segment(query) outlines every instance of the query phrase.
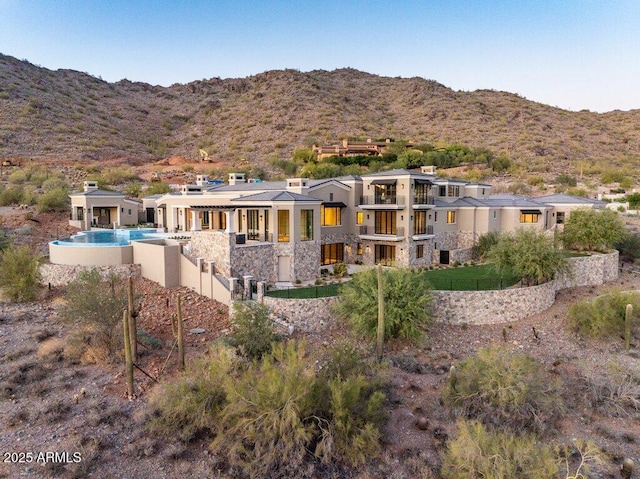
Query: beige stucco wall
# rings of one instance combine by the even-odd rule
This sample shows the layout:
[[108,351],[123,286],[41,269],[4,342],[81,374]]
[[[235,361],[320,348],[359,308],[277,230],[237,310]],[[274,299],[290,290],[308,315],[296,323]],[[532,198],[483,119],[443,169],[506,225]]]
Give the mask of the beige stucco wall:
[[115,265],[133,263],[133,250],[131,245],[125,246],[99,246],[94,247],[90,246],[61,246],[52,241],[49,245],[49,256],[50,262],[56,264],[79,265],[93,266],[100,265]]
[[180,285],[180,246],[177,242],[169,240],[145,240],[145,241],[132,241],[133,253],[133,262],[141,265],[141,275],[146,278],[156,282],[165,287],[172,287]]

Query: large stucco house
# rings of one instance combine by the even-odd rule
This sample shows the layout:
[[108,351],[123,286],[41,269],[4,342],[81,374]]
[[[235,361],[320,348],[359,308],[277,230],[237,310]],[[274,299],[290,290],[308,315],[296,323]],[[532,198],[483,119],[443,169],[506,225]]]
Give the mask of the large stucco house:
[[139,213],[142,220],[172,233],[183,233],[191,239],[184,252],[191,258],[213,266],[216,272],[228,278],[249,276],[268,283],[304,281],[317,278],[322,269],[338,262],[416,267],[470,260],[473,247],[481,235],[494,231],[514,231],[519,228],[550,230],[561,226],[572,210],[583,207],[600,208],[606,205],[601,201],[558,194],[534,198],[508,194],[491,195],[491,185],[436,176],[433,167],[423,167],[421,171],[393,170],[364,175],[324,179],[292,178],[282,181],[247,180],[242,173],[231,173],[226,184],[211,184],[205,175],[199,175],[195,184],[183,185],[181,191],[144,199],[142,204],[127,199],[121,194],[98,190],[90,183],[83,193],[72,194],[72,224],[83,229],[101,223],[107,209],[110,222],[124,225],[137,223]]

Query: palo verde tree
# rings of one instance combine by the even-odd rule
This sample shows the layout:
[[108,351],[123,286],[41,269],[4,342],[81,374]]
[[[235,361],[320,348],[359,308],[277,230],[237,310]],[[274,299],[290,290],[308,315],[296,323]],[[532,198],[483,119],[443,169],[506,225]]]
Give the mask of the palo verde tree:
[[516,276],[521,277],[523,282],[530,286],[544,283],[552,279],[556,273],[567,269],[567,261],[563,254],[555,247],[553,237],[537,231],[528,229],[519,229],[514,233],[501,235],[499,240],[489,251],[487,255],[488,261],[494,264],[499,272],[507,271]]
[[573,210],[565,221],[562,239],[565,247],[578,250],[597,251],[606,251],[613,248],[614,244],[623,240],[628,234],[623,222],[617,213],[609,209],[598,210],[586,208]]
[[[430,308],[431,303],[430,284],[424,276],[407,269],[394,268],[383,271],[383,282],[385,338],[399,338],[418,339],[426,326],[430,324],[432,318]],[[378,291],[377,273],[375,269],[370,269],[354,275],[351,281],[343,284],[340,290],[340,298],[335,307],[336,313],[350,322],[355,332],[374,339],[377,333]]]

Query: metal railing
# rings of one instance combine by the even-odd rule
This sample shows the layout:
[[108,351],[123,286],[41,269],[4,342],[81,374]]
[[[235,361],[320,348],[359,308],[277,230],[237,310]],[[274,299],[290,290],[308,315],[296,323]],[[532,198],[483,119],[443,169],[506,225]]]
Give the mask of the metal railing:
[[383,230],[370,225],[360,225],[359,228],[359,235],[368,235],[391,236],[395,236],[404,237],[404,227],[399,227],[388,229]]
[[365,195],[360,197],[360,205],[405,205],[405,196],[395,195]]
[[279,289],[267,291],[264,296],[287,299],[314,299],[326,297],[332,297],[338,295],[341,284],[330,284],[328,285],[319,285],[308,287],[289,287],[285,289]]
[[496,290],[500,290],[512,287],[516,284],[518,284],[518,281],[513,279],[495,278],[458,278],[454,279],[440,278],[427,278],[434,290],[453,291],[473,291]]
[[433,195],[427,194],[416,194],[413,198],[413,204],[428,205],[434,205],[435,203],[435,198]]
[[427,225],[425,226],[427,227],[423,228],[414,229],[413,235],[432,235],[434,234],[434,230],[433,225]]

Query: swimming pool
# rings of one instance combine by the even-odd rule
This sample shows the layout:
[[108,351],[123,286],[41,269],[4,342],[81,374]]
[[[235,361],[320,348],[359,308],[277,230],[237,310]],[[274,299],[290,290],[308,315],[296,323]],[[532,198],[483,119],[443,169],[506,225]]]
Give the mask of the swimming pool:
[[143,228],[145,229],[128,230],[130,229],[100,230],[84,231],[70,237],[60,239],[52,242],[54,245],[63,246],[94,246],[101,247],[130,245],[131,240],[166,238],[170,235],[159,233],[153,228]]
[[100,230],[84,231],[72,236],[49,242],[49,261],[54,264],[96,266],[130,264],[134,262],[134,248],[133,244],[139,241],[152,243],[160,245],[171,239],[188,239],[189,233],[163,233],[151,228],[135,229]]

